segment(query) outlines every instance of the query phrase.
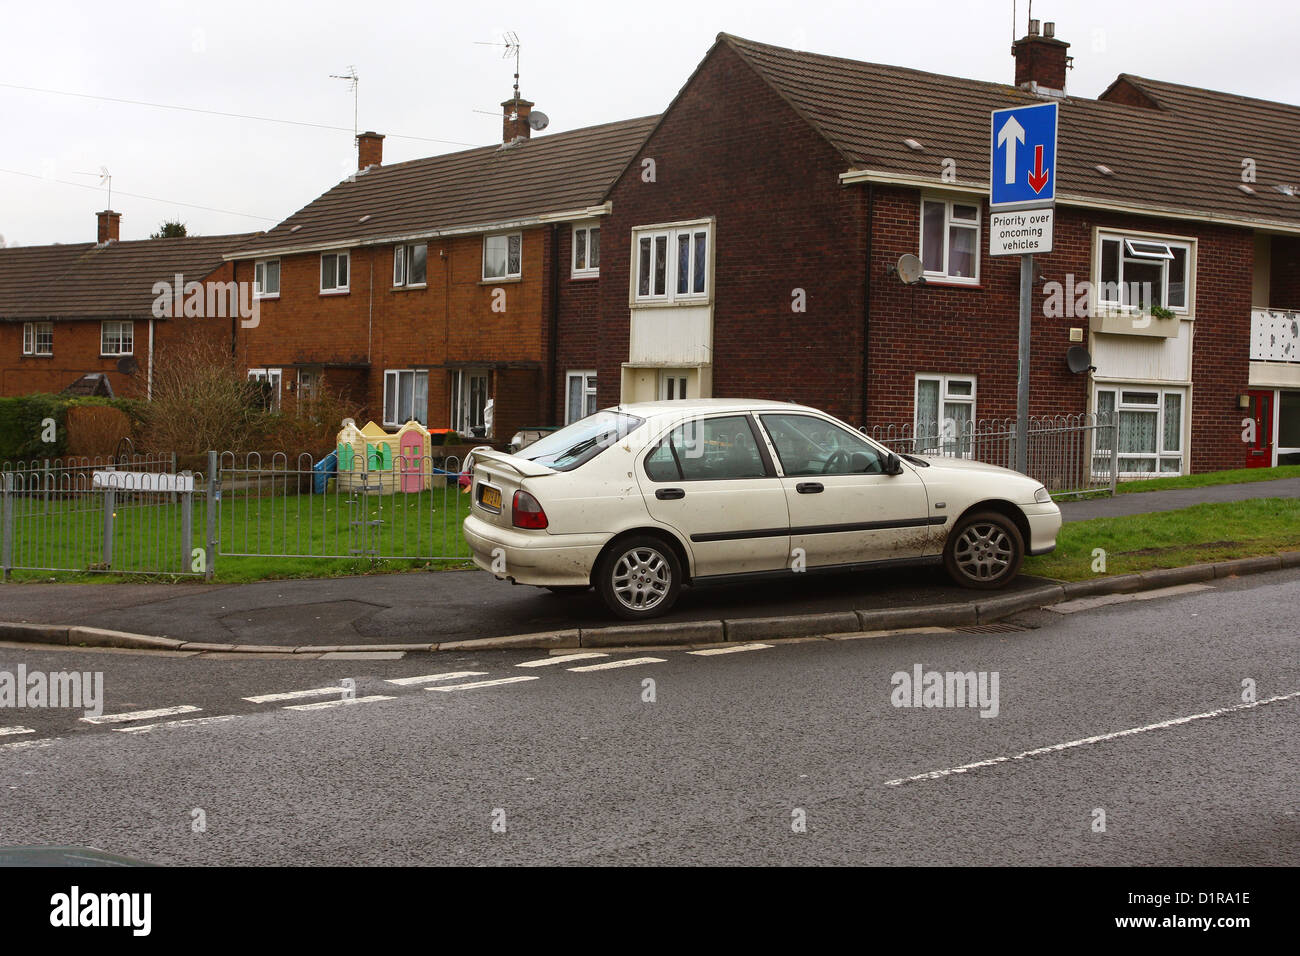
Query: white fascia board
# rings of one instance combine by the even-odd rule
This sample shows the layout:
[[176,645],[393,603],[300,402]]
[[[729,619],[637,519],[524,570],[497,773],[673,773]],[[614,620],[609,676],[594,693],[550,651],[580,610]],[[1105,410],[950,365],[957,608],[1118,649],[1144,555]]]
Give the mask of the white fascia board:
[[445,237],[492,233],[563,222],[581,221],[608,215],[612,210],[612,201],[600,205],[518,219],[443,229],[427,230],[404,234],[397,234],[368,238],[359,238],[299,246],[288,246],[258,251],[226,253],[222,260],[257,260],[309,253],[388,245]]
[[[1055,201],[1060,205],[1161,218],[1203,222],[1249,229],[1300,235],[1300,223],[1263,219],[1242,218],[1175,208],[1098,199],[1081,195],[1060,193]],[[921,176],[854,169],[839,174],[840,183],[845,186],[866,183],[901,186],[931,191],[944,191],[988,195],[990,184],[986,182],[949,183]]]

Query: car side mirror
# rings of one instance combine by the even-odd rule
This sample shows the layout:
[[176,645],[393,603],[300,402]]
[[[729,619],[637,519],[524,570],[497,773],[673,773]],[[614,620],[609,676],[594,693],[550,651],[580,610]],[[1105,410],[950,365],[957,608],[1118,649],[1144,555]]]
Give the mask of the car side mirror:
[[897,475],[902,473],[903,469],[900,458],[897,454],[890,452],[885,464],[885,472],[889,475]]

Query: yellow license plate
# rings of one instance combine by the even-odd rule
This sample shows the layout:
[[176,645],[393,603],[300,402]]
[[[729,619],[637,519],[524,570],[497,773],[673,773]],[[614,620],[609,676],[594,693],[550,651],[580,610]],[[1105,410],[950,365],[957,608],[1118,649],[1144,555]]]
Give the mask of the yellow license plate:
[[500,511],[502,499],[500,490],[483,484],[480,488],[480,504],[495,511]]

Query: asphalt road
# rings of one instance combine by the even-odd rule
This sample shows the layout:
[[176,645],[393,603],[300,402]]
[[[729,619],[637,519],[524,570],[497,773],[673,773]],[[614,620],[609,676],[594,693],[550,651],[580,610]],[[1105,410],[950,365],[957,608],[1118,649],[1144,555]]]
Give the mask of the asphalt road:
[[[745,863],[1276,865],[1300,864],[1300,640],[1291,610],[1300,602],[1300,573],[1285,571],[1221,581],[1201,590],[1063,614],[1044,610],[1016,619],[1022,631],[911,634],[869,639],[791,643],[719,655],[641,651],[528,668],[538,652],[353,660],[241,660],[0,647],[0,669],[102,671],[105,715],[156,708],[193,707],[183,714],[90,725],[70,711],[0,710],[0,725],[33,731],[0,738],[0,844],[79,844],[164,864]],[[895,708],[893,674],[924,670],[998,673],[997,717],[984,718],[976,708]],[[1242,707],[1242,680],[1255,681],[1259,700],[1284,699]],[[244,697],[301,690],[317,695],[256,703]],[[342,679],[355,681],[356,704],[335,704]],[[567,669],[650,657],[654,661],[588,672]],[[390,680],[449,672],[460,676],[403,685]],[[173,727],[163,721],[217,717],[221,720]],[[534,678],[472,688],[479,681]]]

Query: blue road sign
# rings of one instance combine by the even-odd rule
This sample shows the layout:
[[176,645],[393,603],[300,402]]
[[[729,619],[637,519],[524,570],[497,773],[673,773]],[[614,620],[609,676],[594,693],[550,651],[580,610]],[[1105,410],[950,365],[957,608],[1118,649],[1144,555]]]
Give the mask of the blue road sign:
[[1055,202],[1058,103],[1046,103],[992,111],[991,117],[990,170],[991,176],[990,209],[1034,205],[1049,205]]

